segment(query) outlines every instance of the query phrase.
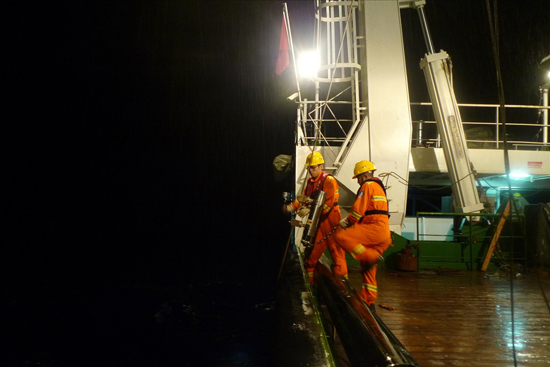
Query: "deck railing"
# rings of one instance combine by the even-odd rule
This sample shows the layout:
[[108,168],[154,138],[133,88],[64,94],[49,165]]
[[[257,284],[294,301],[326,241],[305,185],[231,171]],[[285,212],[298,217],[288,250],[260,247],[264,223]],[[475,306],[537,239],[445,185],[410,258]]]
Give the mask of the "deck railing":
[[[490,240],[493,238],[496,227],[502,214],[498,213],[473,213],[417,212],[416,217],[416,229],[417,253],[419,262],[432,263],[458,262],[467,265],[469,270],[473,270],[481,264],[487,255]],[[523,262],[526,267],[527,256],[523,233],[519,231],[514,234],[512,230],[509,234],[501,233],[496,240],[517,242],[516,249],[508,249],[511,256],[501,260],[510,260]],[[427,227],[425,221],[431,218],[453,218],[453,223],[446,234],[432,229],[429,233],[425,231]],[[509,216],[504,224],[508,226],[518,220],[517,215]],[[460,246],[459,251],[452,251],[448,246]],[[525,215],[521,214],[518,219],[523,222]],[[482,225],[481,217],[487,222]],[[460,219],[460,223],[456,223],[454,219]],[[431,250],[422,250],[431,246]]]
[[[508,148],[519,150],[550,150],[548,114],[543,112],[549,110],[549,106],[527,105],[505,105],[507,117],[506,127]],[[499,122],[500,118],[500,104],[458,104],[461,112],[468,148],[502,149],[504,145],[503,131],[504,131],[503,123]],[[428,118],[431,113],[431,103],[424,102],[420,103],[410,103],[413,116],[413,136],[412,147],[434,147],[439,148],[441,144],[435,121]],[[419,116],[429,116],[424,119]]]
[[[339,108],[349,109],[352,102],[340,101],[328,101],[323,121],[318,121],[313,117],[319,115],[311,111],[320,111],[322,104],[312,101],[303,101],[299,110],[298,124],[300,144],[312,144],[315,140],[319,145],[339,146],[345,141],[349,133],[353,134],[355,121],[349,116],[345,118],[336,117],[343,115],[335,110]],[[550,150],[550,128],[548,120],[548,113],[550,107],[541,105],[505,105],[507,148],[517,150]],[[499,104],[473,104],[464,103],[458,104],[462,119],[468,148],[495,149],[504,149],[504,128],[503,123],[499,122],[501,110]],[[430,147],[439,148],[441,143],[430,102],[411,103],[411,110],[413,129],[411,147]],[[321,127],[320,136],[316,136],[318,127]]]

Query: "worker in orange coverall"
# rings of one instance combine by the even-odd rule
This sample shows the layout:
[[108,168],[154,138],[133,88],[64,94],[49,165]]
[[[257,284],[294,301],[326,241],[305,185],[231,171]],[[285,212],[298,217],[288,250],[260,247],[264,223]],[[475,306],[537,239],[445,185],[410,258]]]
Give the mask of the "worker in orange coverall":
[[[318,261],[327,247],[335,264],[332,269],[334,274],[338,277],[343,276],[347,278],[348,272],[345,257],[345,250],[337,245],[333,236],[329,236],[325,241],[319,242],[336,228],[341,220],[341,212],[338,203],[339,194],[337,181],[334,177],[323,170],[324,166],[324,160],[322,156],[319,152],[314,152],[308,155],[305,163],[311,176],[308,181],[302,195],[306,196],[311,198],[315,190],[325,191],[326,195],[324,206],[319,221],[318,229],[314,243],[318,243],[314,247],[310,255],[305,261],[305,266],[310,280],[313,284],[313,275],[314,269]],[[309,215],[309,210],[303,207],[299,200],[296,200],[292,203],[284,206],[283,210],[288,213],[293,211],[298,213],[301,217]]]
[[359,162],[355,165],[353,178],[357,178],[360,187],[350,213],[340,223],[341,227],[335,232],[334,236],[337,243],[361,263],[363,283],[360,296],[374,313],[375,311],[374,305],[377,298],[377,289],[376,274],[378,261],[383,260],[382,255],[392,242],[389,226],[389,219],[388,204],[385,189],[380,179],[372,176],[376,168],[372,162],[364,160]]

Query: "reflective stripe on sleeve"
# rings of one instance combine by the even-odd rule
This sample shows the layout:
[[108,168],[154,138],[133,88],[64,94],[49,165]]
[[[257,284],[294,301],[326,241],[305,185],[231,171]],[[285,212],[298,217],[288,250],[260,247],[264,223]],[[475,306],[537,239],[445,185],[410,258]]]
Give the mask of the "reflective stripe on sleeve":
[[350,213],[351,216],[357,220],[358,220],[363,216],[359,214],[352,210]]
[[387,202],[387,201],[386,197],[382,196],[373,196],[371,200],[372,201],[374,201]]

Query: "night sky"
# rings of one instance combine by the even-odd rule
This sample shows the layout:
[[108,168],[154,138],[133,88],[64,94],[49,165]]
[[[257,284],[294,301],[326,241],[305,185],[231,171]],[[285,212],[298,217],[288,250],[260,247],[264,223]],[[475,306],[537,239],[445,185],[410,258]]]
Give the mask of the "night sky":
[[[99,330],[112,324],[107,314],[124,315],[123,309],[150,304],[152,316],[163,302],[162,288],[226,279],[255,285],[246,292],[272,292],[289,230],[287,219],[280,214],[281,192],[291,190],[291,180],[275,181],[271,164],[277,154],[293,154],[294,106],[285,99],[295,90],[291,68],[280,77],[274,74],[280,34],[282,1],[138,1],[25,2],[6,13],[4,56],[9,66],[4,69],[4,145],[6,168],[3,181],[5,203],[3,267],[3,319],[11,321],[5,330],[11,351],[6,365],[78,365],[109,360],[114,367],[137,363],[129,356],[142,346],[129,342],[106,354],[92,352]],[[436,50],[444,49],[452,56],[458,102],[498,103],[495,74],[484,1],[429,1],[426,10]],[[540,75],[536,66],[550,51],[550,4],[546,1],[499,1],[501,56],[507,103],[537,104]],[[412,101],[428,101],[418,63],[425,50],[416,12],[410,11],[402,17],[407,55]],[[296,47],[310,47],[313,27],[313,1],[290,1],[289,6]],[[138,321],[129,318],[111,338],[120,341]],[[134,291],[147,283],[152,293]],[[184,360],[180,355],[161,364]],[[212,299],[228,295],[212,294]]]

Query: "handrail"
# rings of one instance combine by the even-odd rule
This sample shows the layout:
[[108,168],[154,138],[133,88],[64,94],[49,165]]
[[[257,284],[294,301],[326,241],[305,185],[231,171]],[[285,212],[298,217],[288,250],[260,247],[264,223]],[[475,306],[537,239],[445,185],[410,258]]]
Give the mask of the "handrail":
[[[468,111],[468,109],[494,109],[494,120],[490,121],[467,121],[463,119],[463,126],[471,128],[474,127],[483,127],[488,128],[493,127],[494,138],[486,139],[473,139],[468,136],[468,129],[465,130],[466,136],[466,142],[469,143],[469,148],[476,148],[475,143],[481,143],[490,145],[481,148],[495,149],[499,149],[504,142],[504,139],[499,139],[502,125],[499,121],[500,105],[496,104],[480,104],[460,103],[457,105],[463,109],[460,111]],[[543,149],[548,149],[550,145],[547,138],[549,126],[544,116],[542,123],[537,122],[533,123],[519,122],[516,121],[506,122],[506,127],[520,127],[534,129],[539,131],[533,131],[532,136],[535,137],[542,131],[542,141],[524,140],[520,139],[513,140],[508,137],[507,142],[515,147],[516,150],[521,147],[528,149],[535,147]],[[435,144],[435,147],[440,147],[439,134],[428,138],[422,136],[424,133],[423,124],[436,124],[435,120],[417,120],[413,122],[413,146],[425,146],[425,144]],[[550,106],[526,105],[505,105],[504,108],[511,109],[538,110],[538,111],[549,110]],[[411,106],[416,106],[431,107],[431,102],[422,102],[418,103],[411,103]]]
[[[420,218],[433,217],[468,217],[469,219],[468,223],[469,233],[468,237],[469,249],[469,260],[470,268],[474,269],[474,260],[480,258],[475,258],[473,252],[473,244],[482,242],[489,237],[485,235],[480,238],[476,235],[474,235],[473,224],[477,222],[471,219],[475,217],[497,218],[501,217],[501,213],[467,213],[445,212],[416,212],[416,240],[418,243],[423,242],[431,242],[429,241],[454,243],[457,242],[452,240],[456,237],[466,238],[466,235],[464,235],[453,233],[452,235],[446,234],[440,234],[420,233]],[[450,242],[446,239],[438,240],[434,240],[426,239],[427,236],[432,237],[454,237]],[[517,236],[510,235],[504,236],[504,235],[499,238],[523,238],[522,234]],[[420,260],[420,247],[417,247],[417,255]],[[524,214],[519,214],[520,217],[524,218]]]
[[[462,115],[471,111],[476,118],[465,120],[463,115],[463,126],[465,127],[466,141],[470,149],[480,148],[485,149],[501,149],[505,140],[499,137],[502,132],[502,124],[499,120],[500,104],[484,104],[458,103]],[[537,117],[535,122],[523,122],[531,117],[522,116],[521,121],[517,118],[505,123],[510,133],[519,135],[517,139],[510,135],[507,140],[510,147],[516,150],[550,150],[550,143],[548,139],[550,128],[547,119],[547,113],[540,113]],[[411,109],[413,130],[411,147],[440,147],[440,141],[437,129],[431,128],[436,126],[436,122],[433,117],[424,119],[419,117],[423,115],[430,115],[432,109],[423,111],[423,107],[431,107],[431,102],[411,102]],[[321,133],[326,140],[324,144],[338,146],[348,139],[354,125],[352,120],[348,118],[338,119],[322,119],[327,128]],[[503,107],[517,111],[536,111],[550,111],[550,106],[534,105],[522,105],[510,104]],[[490,136],[472,137],[474,127],[487,129],[486,133]],[[331,105],[346,105],[352,103],[347,101],[332,101],[325,102]],[[316,124],[315,119],[310,116],[301,121],[302,124]],[[301,108],[315,104],[320,102],[310,101],[302,101]],[[315,137],[306,131],[304,135],[305,141],[309,141]],[[482,112],[485,116],[480,117],[477,112],[490,109],[495,112]],[[346,122],[346,126],[339,125],[332,130],[329,126],[333,124],[340,124]],[[529,141],[525,139],[526,134],[532,137]],[[489,113],[494,117],[487,118]]]

